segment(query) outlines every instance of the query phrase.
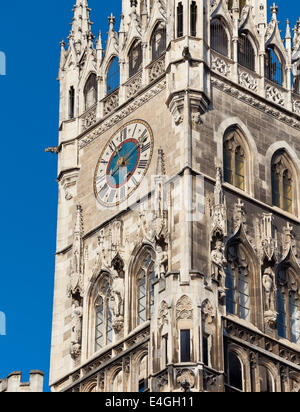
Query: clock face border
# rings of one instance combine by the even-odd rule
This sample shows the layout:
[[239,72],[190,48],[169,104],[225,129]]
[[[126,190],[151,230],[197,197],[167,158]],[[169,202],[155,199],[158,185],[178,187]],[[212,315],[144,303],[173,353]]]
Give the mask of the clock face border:
[[[93,186],[94,188],[94,193],[97,202],[106,208],[112,208],[118,206],[128,200],[139,187],[144,178],[148,171],[152,160],[154,149],[154,137],[152,129],[148,122],[144,120],[140,119],[135,119],[126,123],[121,127],[110,137],[101,153],[95,169]],[[111,204],[104,202],[99,198],[97,190],[97,177],[100,165],[104,155],[108,148],[110,144],[114,139],[117,135],[121,133],[121,131],[133,124],[142,124],[148,131],[151,142],[150,152],[146,167],[142,174],[140,179],[138,183],[123,199]],[[106,181],[107,179],[107,173],[106,175]]]

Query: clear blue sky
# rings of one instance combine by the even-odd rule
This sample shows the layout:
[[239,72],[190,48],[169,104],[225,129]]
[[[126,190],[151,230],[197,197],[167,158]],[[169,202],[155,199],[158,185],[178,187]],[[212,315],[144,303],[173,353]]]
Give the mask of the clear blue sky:
[[[45,372],[45,390],[48,390],[54,274],[54,261],[56,230],[57,191],[56,176],[56,156],[44,153],[44,147],[57,145],[58,127],[58,87],[57,78],[60,49],[59,42],[69,35],[74,0],[53,0],[49,2],[34,0],[29,2],[1,0],[0,29],[0,51],[5,52],[7,59],[7,76],[0,76],[0,89],[1,93],[0,106],[2,153],[0,167],[2,178],[2,193],[0,205],[1,226],[0,239],[1,266],[0,273],[0,310],[6,314],[7,322],[7,336],[0,336],[0,378],[5,377],[13,371],[23,370],[26,381],[30,370],[37,369]],[[121,0],[90,0],[89,5],[92,9],[93,31],[96,35],[100,29],[105,34],[108,29],[107,16],[112,12],[119,17],[121,6]],[[283,24],[288,17],[293,27],[300,13],[300,5],[293,0],[279,0],[279,19]]]

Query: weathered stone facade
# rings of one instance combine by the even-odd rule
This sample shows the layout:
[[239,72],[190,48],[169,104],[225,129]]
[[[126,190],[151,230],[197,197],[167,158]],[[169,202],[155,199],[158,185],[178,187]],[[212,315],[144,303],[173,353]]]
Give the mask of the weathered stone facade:
[[[295,27],[293,43],[289,25],[284,45],[278,27],[276,6],[272,6],[272,19],[268,25],[266,0],[241,2],[185,0],[122,1],[123,12],[119,34],[114,30],[114,17],[110,16],[107,49],[103,52],[101,36],[94,47],[87,1],[77,0],[68,51],[63,41],[59,77],[61,85],[59,146],[50,150],[58,154],[59,204],[50,385],[53,391],[87,392],[120,391],[300,392],[300,276],[299,164],[300,94],[297,66],[300,43],[299,27]],[[133,194],[114,208],[101,206],[97,200],[96,170],[101,154],[109,141],[125,126],[144,121],[150,126],[154,144],[145,177]],[[119,58],[120,86],[109,93],[109,67],[115,57]],[[98,87],[85,88],[93,73]],[[221,35],[226,37],[223,49],[219,48]],[[277,180],[284,183],[277,192]],[[219,36],[219,43],[214,42],[213,35]],[[271,55],[276,60],[266,64]]]
[[30,378],[29,382],[22,382],[22,372],[15,372],[11,373],[8,377],[0,380],[0,393],[42,393],[43,391],[44,374],[39,371],[30,371]]

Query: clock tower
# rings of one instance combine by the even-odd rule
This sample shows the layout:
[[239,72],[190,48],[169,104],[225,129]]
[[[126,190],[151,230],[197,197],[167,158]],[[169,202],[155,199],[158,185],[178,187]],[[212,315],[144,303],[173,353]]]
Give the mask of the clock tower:
[[58,178],[59,196],[50,385],[54,392],[185,392],[291,391],[300,387],[300,270],[297,252],[299,248],[299,157],[300,102],[298,86],[299,24],[293,42],[289,25],[283,42],[277,19],[278,8],[273,4],[271,22],[267,21],[266,1],[188,0],[122,0],[120,27],[116,28],[114,15],[108,18],[108,38],[104,50],[101,34],[94,37],[87,0],[76,0],[68,45],[62,40],[59,73],[60,91],[59,144],[49,150],[58,154]]

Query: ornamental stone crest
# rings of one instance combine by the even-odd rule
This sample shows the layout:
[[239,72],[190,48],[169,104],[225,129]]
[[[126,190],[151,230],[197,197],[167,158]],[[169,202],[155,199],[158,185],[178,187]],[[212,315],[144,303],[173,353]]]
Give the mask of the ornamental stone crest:
[[189,319],[189,320],[193,319],[193,307],[191,299],[188,296],[184,295],[178,301],[176,305],[176,320],[179,321],[177,320]]

